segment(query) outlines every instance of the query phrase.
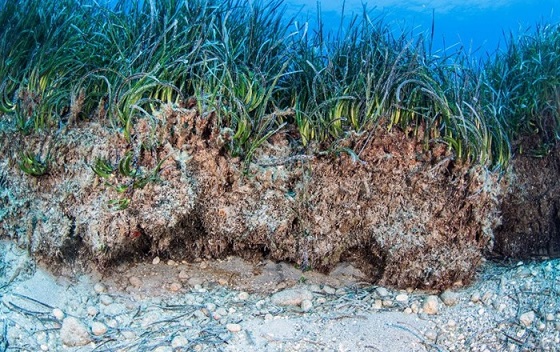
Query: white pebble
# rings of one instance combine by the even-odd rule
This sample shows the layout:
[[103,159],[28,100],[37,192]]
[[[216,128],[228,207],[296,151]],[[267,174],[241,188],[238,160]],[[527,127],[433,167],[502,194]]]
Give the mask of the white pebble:
[[92,333],[96,336],[100,336],[104,334],[108,331],[108,327],[104,324],[100,322],[93,322],[91,326]]
[[94,317],[92,316],[96,316],[98,313],[99,312],[97,308],[93,306],[88,306],[86,310],[88,315]]
[[112,304],[114,300],[113,299],[111,296],[107,295],[103,294],[105,295],[100,295],[99,300],[103,305],[108,305]]
[[249,298],[249,294],[246,292],[241,292],[240,294],[239,292],[238,298],[243,301],[248,299]]
[[396,300],[399,302],[404,302],[408,301],[408,295],[406,294],[400,294],[396,296]]
[[237,333],[237,332],[241,331],[241,325],[237,324],[227,324],[226,327],[227,330],[233,333]]
[[527,327],[531,326],[533,323],[535,319],[535,312],[531,311],[524,313],[519,318],[521,324]]
[[182,347],[186,347],[189,343],[188,339],[181,335],[179,335],[174,337],[171,343],[171,346],[175,349],[181,348]]
[[138,288],[142,286],[142,280],[137,277],[133,276],[129,278],[129,282],[133,287]]
[[97,283],[94,285],[94,289],[95,293],[100,294],[106,292],[106,286],[101,283]]
[[157,256],[153,259],[152,264],[156,265],[160,263],[161,259]]
[[181,290],[182,289],[182,285],[181,284],[177,282],[173,282],[169,287],[169,291],[173,292],[177,292]]
[[441,299],[445,305],[449,306],[453,306],[457,304],[459,300],[459,296],[457,293],[450,290],[445,290],[440,296]]
[[303,312],[306,312],[310,311],[313,306],[311,300],[303,300],[301,304],[301,308]]
[[326,284],[323,288],[323,291],[327,294],[334,295],[336,291],[335,289],[327,285]]
[[476,303],[480,302],[481,298],[480,292],[476,291],[472,293],[471,297],[471,301],[474,303]]
[[377,294],[381,297],[384,297],[389,295],[389,293],[387,289],[383,287],[377,287],[375,290]]
[[433,295],[427,296],[423,303],[422,308],[424,312],[425,313],[431,315],[436,314],[438,313],[439,305],[438,297]]
[[60,320],[64,319],[65,314],[64,313],[61,309],[57,308],[54,308],[52,311],[53,316],[58,320]]

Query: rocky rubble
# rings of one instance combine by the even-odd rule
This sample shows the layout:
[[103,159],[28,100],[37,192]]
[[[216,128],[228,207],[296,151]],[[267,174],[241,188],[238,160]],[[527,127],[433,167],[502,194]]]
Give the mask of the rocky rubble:
[[[556,351],[560,341],[560,260],[553,260],[537,263],[502,264],[491,262],[484,264],[473,285],[466,287],[459,285],[442,293],[413,290],[395,290],[387,287],[363,285],[356,276],[326,276],[311,272],[300,272],[300,283],[292,281],[291,274],[299,270],[284,268],[274,276],[253,266],[254,272],[243,277],[236,277],[236,272],[224,270],[226,264],[213,261],[190,265],[174,262],[162,262],[141,266],[127,265],[108,275],[65,272],[56,278],[35,267],[30,259],[22,265],[25,254],[3,241],[2,262],[5,272],[1,282],[0,331],[0,347],[9,350],[58,351],[103,351],[126,350],[181,351],[240,351],[331,350],[358,351],[372,349],[386,351]],[[178,290],[170,288],[172,282],[182,283]],[[238,258],[226,259],[238,265]],[[268,285],[262,284],[263,277],[268,277]]]

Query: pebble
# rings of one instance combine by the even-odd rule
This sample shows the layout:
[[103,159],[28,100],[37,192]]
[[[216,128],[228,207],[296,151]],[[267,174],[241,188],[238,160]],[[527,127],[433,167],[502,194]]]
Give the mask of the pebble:
[[135,276],[131,276],[129,279],[129,283],[134,287],[136,288],[140,288],[142,285],[142,280]]
[[429,330],[424,334],[426,337],[426,338],[432,341],[435,341],[437,338],[437,332],[434,330]]
[[237,332],[241,331],[241,325],[237,324],[229,323],[231,324],[227,324],[226,327],[227,330],[233,333],[237,333]]
[[181,290],[182,288],[182,287],[181,283],[175,282],[174,282],[169,285],[169,291],[173,292],[177,292]]
[[401,294],[397,295],[395,299],[397,300],[395,301],[402,302],[407,302],[408,300],[408,295],[406,294]]
[[244,301],[248,299],[249,299],[249,294],[246,292],[241,292],[240,294],[239,292],[238,298],[239,300]]
[[175,261],[170,259],[170,260],[167,261],[167,265],[170,266],[176,266],[177,264]]
[[64,319],[65,314],[64,313],[61,309],[57,308],[54,308],[52,311],[52,315],[58,320],[60,320]]
[[476,292],[473,292],[470,299],[471,299],[471,302],[476,303],[480,302],[481,298],[480,292],[478,291],[474,291]]
[[552,321],[556,318],[554,318],[554,314],[548,313],[545,318],[548,321]]
[[96,316],[99,312],[97,308],[93,306],[88,306],[86,309],[88,315],[94,317],[92,316]]
[[188,272],[184,270],[181,270],[178,275],[178,278],[183,281],[188,280],[189,278]]
[[326,284],[323,288],[323,290],[326,294],[333,295],[335,294],[336,290],[335,288],[334,290],[334,288],[327,285]]
[[519,320],[522,325],[526,327],[530,327],[533,323],[535,319],[535,312],[531,311],[524,313],[520,316]]
[[313,306],[311,300],[303,300],[301,304],[301,308],[303,312],[307,312],[311,310]]
[[91,326],[91,330],[92,332],[95,336],[99,336],[103,335],[108,331],[108,327],[104,324],[100,322],[93,322]]
[[155,265],[159,264],[161,260],[159,257],[160,256],[156,256],[152,261],[152,264]]
[[276,305],[285,306],[300,306],[304,300],[312,300],[313,296],[311,292],[306,289],[298,288],[293,288],[291,289],[286,289],[282,291],[274,293],[271,297],[271,302]]
[[383,287],[377,287],[375,290],[378,296],[379,295],[381,297],[385,297],[389,295],[389,293],[387,289]]
[[107,291],[106,286],[101,283],[96,283],[94,286],[94,292],[98,294],[105,293]]
[[103,294],[99,296],[99,300],[103,305],[107,305],[112,304],[114,300],[113,299],[111,296]]
[[450,290],[445,290],[440,296],[441,299],[445,305],[449,306],[453,306],[457,304],[459,300],[459,294]]
[[437,314],[438,312],[439,306],[438,297],[434,295],[429,295],[431,296],[426,297],[424,301],[422,306],[423,312],[430,315]]
[[88,344],[92,341],[90,336],[86,327],[81,321],[76,318],[72,317],[68,317],[63,320],[61,329],[60,330],[60,336],[62,343],[70,347],[76,347],[83,346]]
[[178,335],[173,338],[171,342],[171,346],[175,349],[179,349],[180,348],[185,347],[189,344],[189,340],[185,337],[181,335]]
[[386,299],[382,301],[382,303],[383,307],[387,307],[388,308],[393,307],[394,304],[392,300],[388,299]]

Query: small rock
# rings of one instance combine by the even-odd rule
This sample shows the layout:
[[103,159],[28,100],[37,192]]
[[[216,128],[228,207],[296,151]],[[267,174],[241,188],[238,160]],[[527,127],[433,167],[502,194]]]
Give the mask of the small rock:
[[189,343],[188,339],[181,335],[178,335],[173,338],[171,342],[171,346],[175,349],[180,349],[178,348],[186,347]]
[[240,292],[238,296],[239,300],[243,301],[248,299],[249,298],[249,294],[246,292]]
[[379,310],[383,307],[383,301],[379,299],[376,299],[374,302],[373,306],[372,304],[372,309]]
[[221,307],[216,310],[216,313],[223,317],[224,316],[228,315],[228,313],[225,308]]
[[315,284],[311,284],[310,286],[309,284],[309,290],[314,293],[319,293],[323,292],[319,285]]
[[377,294],[381,297],[385,297],[389,295],[389,291],[386,288],[382,287],[377,287],[375,290]]
[[219,278],[218,280],[218,284],[222,286],[227,286],[228,284],[228,280],[227,280],[223,278]]
[[91,330],[92,332],[95,336],[99,336],[103,335],[108,331],[108,327],[104,324],[100,322],[93,322],[91,326]]
[[459,294],[450,290],[445,290],[440,296],[440,297],[444,304],[448,306],[452,306],[456,305],[459,301]]
[[88,306],[86,310],[88,315],[94,317],[92,316],[96,316],[99,312],[97,308],[93,306]]
[[183,281],[188,280],[189,278],[188,272],[184,270],[181,270],[178,275],[178,278]]
[[300,306],[304,300],[312,300],[313,296],[311,292],[305,289],[297,288],[287,289],[276,293],[271,296],[271,302],[276,305],[285,306],[291,305],[292,306]]
[[61,309],[57,308],[54,308],[52,311],[53,316],[58,320],[60,320],[64,319],[65,314],[64,313]]
[[434,295],[427,296],[423,303],[422,308],[424,312],[425,313],[430,315],[437,314],[439,306],[438,297]]
[[142,280],[135,276],[131,276],[129,279],[129,283],[134,287],[136,288],[140,288],[142,285]]
[[317,297],[316,303],[318,304],[322,304],[326,303],[327,299],[324,297],[319,297],[318,299]]
[[167,261],[167,265],[170,266],[174,266],[178,264],[173,260],[172,261],[171,259]]
[[527,312],[522,314],[521,315],[519,319],[521,324],[525,326],[526,327],[530,327],[533,323],[535,319],[535,312],[531,311]]
[[406,294],[401,294],[397,295],[395,299],[397,300],[395,301],[402,302],[407,302],[408,300],[408,295]]
[[303,312],[306,312],[310,311],[313,306],[311,300],[303,300],[301,304],[301,308]]
[[335,293],[337,295],[341,296],[346,294],[346,289],[344,288],[340,288],[336,290]]
[[154,349],[153,348],[153,352],[173,352],[173,349],[171,347],[167,346],[159,346]]
[[404,309],[404,313],[409,315],[413,313],[412,309],[409,307],[408,307]]
[[[424,334],[426,337],[426,338],[432,341],[436,341],[437,337],[437,332],[434,330],[429,330]],[[430,297],[432,297],[431,295]]]
[[94,292],[98,294],[105,293],[107,289],[106,290],[106,286],[101,283],[96,283],[94,286]]
[[200,265],[200,269],[204,269],[208,268],[209,263],[208,265],[208,263],[204,261],[205,262],[201,262]]
[[105,295],[100,295],[99,300],[103,305],[107,305],[112,304],[114,300],[113,299],[112,297],[104,294]]
[[73,317],[68,317],[63,320],[61,329],[60,330],[60,336],[62,343],[70,347],[74,347],[83,346],[88,344],[92,341],[90,336],[86,327],[82,322],[77,319]]
[[241,325],[237,324],[227,324],[226,327],[227,330],[233,333],[237,333],[237,332],[241,331]]
[[474,291],[476,292],[473,292],[470,299],[471,299],[471,302],[476,303],[480,302],[481,298],[480,292],[478,291]]
[[539,322],[537,325],[537,329],[542,332],[543,331],[547,330],[546,329],[546,324],[543,322]]
[[273,320],[273,318],[274,318],[272,314],[269,313],[265,315],[264,320],[267,321]]
[[552,321],[556,318],[554,318],[554,314],[548,313],[545,318],[548,321]]
[[334,288],[327,285],[326,284],[323,288],[323,290],[326,294],[333,295],[335,294],[336,290]]
[[160,263],[161,259],[160,260],[159,256],[157,256],[153,259],[152,264],[156,265]]
[[216,304],[212,303],[207,303],[205,306],[208,311],[213,312],[215,311],[217,307],[216,308]]
[[173,282],[173,283],[169,285],[169,291],[173,292],[177,292],[181,290],[182,289],[182,285],[181,284],[177,282]]
[[382,301],[383,308],[384,307],[390,308],[393,307],[394,304],[392,300],[388,299],[386,299]]

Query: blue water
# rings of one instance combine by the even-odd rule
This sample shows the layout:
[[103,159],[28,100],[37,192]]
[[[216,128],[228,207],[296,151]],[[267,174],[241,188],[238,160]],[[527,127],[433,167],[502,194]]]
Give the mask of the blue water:
[[[434,36],[433,47],[434,51],[461,47],[477,55],[494,52],[504,41],[504,33],[517,33],[534,30],[536,23],[560,24],[560,0],[433,0],[429,1],[411,0],[345,0],[345,18],[349,18],[352,12],[361,13],[364,3],[371,11],[372,17],[382,15],[398,33],[403,29],[409,30],[416,34],[431,34],[432,18],[434,19]],[[303,21],[309,20],[310,25],[315,26],[317,15],[317,0],[286,0],[288,12],[292,14],[299,13],[298,20]],[[325,28],[336,31],[339,27],[343,1],[339,0],[323,0],[319,3]]]

